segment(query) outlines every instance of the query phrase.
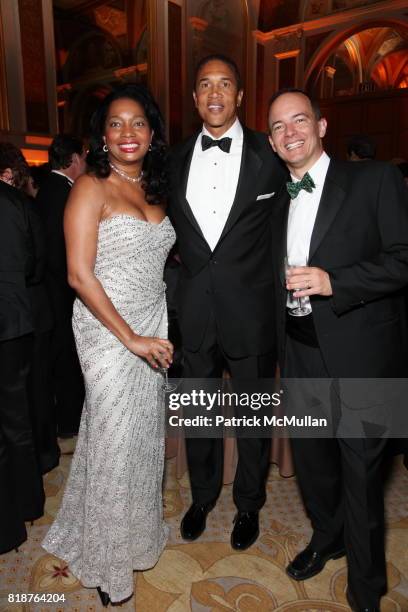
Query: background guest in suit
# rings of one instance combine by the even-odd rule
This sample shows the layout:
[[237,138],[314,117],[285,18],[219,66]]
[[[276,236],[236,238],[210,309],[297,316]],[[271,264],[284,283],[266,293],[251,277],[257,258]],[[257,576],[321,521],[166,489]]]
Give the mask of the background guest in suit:
[[[28,289],[32,311],[34,329],[28,383],[29,406],[35,447],[40,468],[42,473],[46,473],[55,467],[58,463],[60,452],[57,444],[55,415],[50,372],[51,346],[51,332],[53,325],[53,317],[44,279],[46,258],[46,245],[43,224],[35,203],[33,199],[27,197],[25,203],[28,213],[30,236],[34,254],[33,269],[28,282]],[[11,143],[0,143],[0,167],[10,169],[14,176],[21,177],[13,180],[13,184],[21,191],[21,195],[25,194],[31,176],[30,169],[21,151]]]
[[53,359],[52,363],[53,386],[56,405],[57,428],[59,437],[70,437],[77,433],[84,399],[84,390],[83,379],[77,355],[71,324],[73,303],[76,293],[68,286],[65,244],[63,230],[63,217],[65,206],[72,184],[85,171],[85,152],[81,141],[69,135],[57,135],[49,147],[49,161],[52,169],[50,175],[43,181],[37,196],[37,203],[45,225],[47,249],[46,283],[51,300],[55,322],[52,338]]
[[[43,514],[44,495],[41,476],[34,448],[29,413],[27,391],[27,381],[30,365],[33,327],[32,311],[27,283],[34,270],[34,261],[27,209],[25,199],[16,187],[25,181],[27,176],[25,166],[16,163],[14,168],[4,164],[6,156],[0,155],[0,489],[1,493],[0,514],[0,554],[20,545],[26,538],[25,521],[34,520]],[[0,152],[14,146],[2,142]]]
[[[181,267],[178,301],[178,313],[183,346],[184,376],[192,378],[220,378],[225,364],[235,378],[274,377],[276,364],[274,320],[271,305],[273,301],[273,277],[271,268],[268,264],[271,246],[269,219],[285,174],[269,146],[266,136],[248,129],[240,123],[236,115],[244,94],[237,66],[228,58],[217,54],[201,59],[196,71],[194,102],[203,123],[202,130],[172,150],[171,167],[172,191],[169,204],[169,212],[177,234]],[[244,550],[259,536],[258,513],[265,501],[265,481],[269,462],[270,440],[237,438],[239,459],[233,488],[234,501],[238,510],[231,538],[233,548]],[[181,524],[181,533],[184,539],[194,540],[204,531],[207,515],[214,505],[222,486],[223,439],[195,439],[186,441],[186,446],[193,501]]]
[[355,135],[350,138],[347,144],[347,156],[349,161],[364,161],[371,160],[375,159],[376,153],[376,145],[373,140],[369,136],[363,135]]
[[404,161],[403,161],[399,163],[398,162],[397,166],[403,177],[405,183],[408,188],[408,162]]
[[[286,287],[277,280],[277,314],[280,357],[284,376],[296,378],[377,378],[405,376],[406,366],[406,320],[401,290],[408,281],[408,206],[406,190],[396,168],[384,163],[357,164],[330,160],[322,146],[327,124],[317,108],[303,92],[278,92],[272,99],[269,114],[270,140],[272,147],[286,163],[292,177],[287,194],[281,198],[273,224],[275,260],[278,268],[287,253],[290,262],[305,257],[309,264],[289,270]],[[378,611],[380,598],[386,589],[382,477],[381,466],[386,439],[355,438],[292,439],[292,446],[296,469],[304,501],[312,523],[313,535],[310,543],[288,566],[287,573],[296,580],[304,580],[320,572],[328,560],[346,554],[348,563],[348,600],[353,610]],[[292,306],[286,290],[294,291],[294,298],[308,298],[312,313],[303,317],[291,317],[288,311]],[[305,405],[313,399],[304,396]]]

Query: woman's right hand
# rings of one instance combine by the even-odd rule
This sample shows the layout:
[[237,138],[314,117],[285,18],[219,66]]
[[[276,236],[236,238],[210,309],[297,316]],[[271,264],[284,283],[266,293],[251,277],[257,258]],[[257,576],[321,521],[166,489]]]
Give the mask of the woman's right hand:
[[146,360],[152,367],[157,369],[159,367],[167,368],[171,365],[172,361],[174,347],[169,340],[156,337],[147,337],[134,335],[132,339],[126,343],[127,348],[136,355]]

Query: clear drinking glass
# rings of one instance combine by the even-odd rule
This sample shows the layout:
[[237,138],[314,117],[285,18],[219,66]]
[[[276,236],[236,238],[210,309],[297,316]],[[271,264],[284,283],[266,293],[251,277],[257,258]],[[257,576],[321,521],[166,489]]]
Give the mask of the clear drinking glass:
[[[287,293],[290,293],[290,302],[297,301],[297,306],[289,307],[289,315],[299,317],[305,316],[309,315],[312,311],[310,300],[308,296],[300,297],[293,297],[293,290]],[[307,265],[307,259],[289,260],[286,255],[284,262],[285,272],[285,278],[287,277],[287,273],[289,269],[296,267],[301,267]]]
[[158,367],[157,370],[163,375],[164,379],[163,385],[162,386],[163,390],[167,393],[169,393],[173,391],[177,388],[177,384],[169,382],[168,375],[168,368],[164,367]]

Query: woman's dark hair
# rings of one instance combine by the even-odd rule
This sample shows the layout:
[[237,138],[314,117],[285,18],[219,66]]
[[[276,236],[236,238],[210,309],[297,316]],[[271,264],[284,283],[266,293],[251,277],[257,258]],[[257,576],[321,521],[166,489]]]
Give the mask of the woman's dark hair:
[[30,169],[27,162],[22,153],[16,146],[8,142],[0,142],[0,173],[3,173],[6,169],[10,168],[13,175],[13,186],[19,189],[23,189],[27,184],[30,174]]
[[128,98],[140,104],[143,108],[153,134],[151,149],[147,153],[143,162],[143,176],[141,184],[145,192],[146,201],[151,204],[160,204],[167,195],[168,185],[168,179],[166,166],[167,156],[167,146],[165,138],[164,122],[159,107],[150,93],[143,85],[131,83],[120,86],[107,95],[91,117],[89,151],[87,158],[88,171],[99,178],[105,178],[109,176],[111,171],[107,154],[103,150],[104,142],[103,137],[105,132],[106,120],[111,103],[119,99]]

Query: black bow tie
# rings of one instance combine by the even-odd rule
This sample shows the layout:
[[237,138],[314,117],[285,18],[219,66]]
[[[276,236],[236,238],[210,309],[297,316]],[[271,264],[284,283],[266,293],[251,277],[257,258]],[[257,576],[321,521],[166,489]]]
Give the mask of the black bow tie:
[[206,135],[202,135],[201,142],[202,150],[204,151],[212,147],[217,146],[225,153],[229,153],[231,145],[232,139],[231,137],[225,137],[217,140],[210,137]]

